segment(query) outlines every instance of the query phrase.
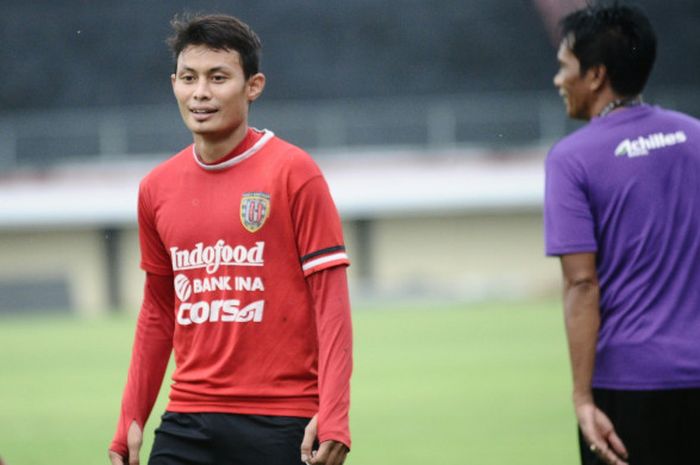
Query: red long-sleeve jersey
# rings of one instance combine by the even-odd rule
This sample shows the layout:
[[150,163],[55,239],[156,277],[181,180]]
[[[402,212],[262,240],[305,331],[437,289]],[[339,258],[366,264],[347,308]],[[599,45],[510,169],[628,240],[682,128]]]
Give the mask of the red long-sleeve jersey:
[[167,410],[178,412],[218,412],[309,417],[319,414],[319,440],[337,440],[351,446],[348,421],[350,375],[352,368],[352,337],[345,267],[349,262],[345,252],[339,218],[320,170],[305,152],[273,136],[271,132],[251,131],[233,155],[214,165],[203,164],[191,146],[155,169],[141,183],[139,195],[139,230],[143,267],[147,273],[144,302],[139,317],[128,379],[123,398],[121,415],[111,450],[126,454],[126,431],[133,420],[143,427],[160,388],[169,355],[174,349],[176,365]]

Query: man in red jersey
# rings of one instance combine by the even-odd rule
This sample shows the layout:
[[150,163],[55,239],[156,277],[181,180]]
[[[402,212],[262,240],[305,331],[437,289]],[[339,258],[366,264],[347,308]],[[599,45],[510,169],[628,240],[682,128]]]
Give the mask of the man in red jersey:
[[183,120],[193,134],[195,143],[154,169],[140,184],[138,214],[142,267],[146,272],[146,283],[117,430],[109,449],[111,464],[138,464],[143,428],[157,396],[171,351],[176,363],[168,404],[157,431],[148,464],[308,464],[341,465],[349,450],[349,383],[352,367],[352,333],[345,267],[350,264],[344,247],[340,221],[323,175],[308,154],[268,132],[247,127],[249,106],[264,90],[265,76],[258,71],[260,43],[252,29],[232,16],[214,15],[175,20],[171,45],[177,64],[171,83]]

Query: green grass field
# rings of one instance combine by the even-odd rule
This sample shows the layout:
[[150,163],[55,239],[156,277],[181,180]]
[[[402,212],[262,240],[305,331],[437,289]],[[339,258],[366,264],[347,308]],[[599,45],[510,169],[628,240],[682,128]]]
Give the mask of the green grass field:
[[[570,384],[561,314],[557,302],[541,303],[500,303],[456,306],[358,309],[354,314],[355,336],[355,362],[351,418],[354,446],[347,463],[351,465],[439,465],[577,464],[574,420],[569,401]],[[115,425],[130,352],[134,318],[125,316],[93,320],[62,318],[0,318],[0,455],[11,465],[42,465],[52,463],[79,465],[107,464],[106,449]],[[166,397],[162,395],[147,428],[144,462],[152,440],[152,432]]]

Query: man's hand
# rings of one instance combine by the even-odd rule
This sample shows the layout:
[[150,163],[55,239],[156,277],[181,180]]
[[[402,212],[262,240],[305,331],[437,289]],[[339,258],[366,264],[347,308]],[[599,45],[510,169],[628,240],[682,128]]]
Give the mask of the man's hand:
[[141,429],[135,421],[133,421],[129,428],[127,436],[128,457],[124,457],[109,449],[109,458],[111,462],[111,465],[139,465],[139,454],[143,439],[143,434]]
[[599,409],[592,403],[588,402],[576,406],[576,414],[582,433],[592,452],[600,457],[602,460],[611,465],[628,465],[626,461],[628,457],[627,451],[623,443],[617,434],[610,419]]
[[313,443],[317,436],[317,416],[315,415],[311,420],[305,429],[304,437],[301,446],[301,460],[309,465],[343,465],[349,450],[345,444],[332,440],[322,442],[319,447],[318,451],[312,451]]

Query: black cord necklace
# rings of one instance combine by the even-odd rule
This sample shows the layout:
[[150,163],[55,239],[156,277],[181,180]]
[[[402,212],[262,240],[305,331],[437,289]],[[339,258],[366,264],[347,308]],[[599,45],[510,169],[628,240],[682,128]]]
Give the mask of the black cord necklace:
[[641,96],[637,96],[633,98],[622,99],[618,99],[614,100],[609,103],[602,109],[598,115],[598,117],[604,117],[612,111],[618,108],[636,106],[642,104],[642,100]]

